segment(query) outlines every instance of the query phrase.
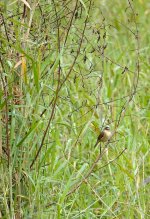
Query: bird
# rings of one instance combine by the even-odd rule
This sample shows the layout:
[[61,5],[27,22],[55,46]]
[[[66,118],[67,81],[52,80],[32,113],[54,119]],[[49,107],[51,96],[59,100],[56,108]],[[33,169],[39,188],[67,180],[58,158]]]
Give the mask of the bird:
[[[112,133],[109,126],[107,125],[99,135],[97,139],[97,141],[95,145],[93,146],[95,147],[101,142],[105,142],[109,141],[112,135]],[[100,154],[101,152],[101,145],[100,147]]]

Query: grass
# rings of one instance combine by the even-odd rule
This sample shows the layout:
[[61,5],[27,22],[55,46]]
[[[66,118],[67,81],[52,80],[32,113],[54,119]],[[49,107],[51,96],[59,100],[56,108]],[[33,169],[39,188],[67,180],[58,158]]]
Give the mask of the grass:
[[[150,214],[149,203],[149,167],[150,163],[149,154],[149,90],[149,21],[148,17],[150,13],[148,1],[87,1],[42,1],[4,1],[0,2],[1,10],[1,32],[0,36],[1,46],[1,103],[0,148],[0,181],[0,218],[7,218],[95,218],[149,218]],[[103,154],[98,161],[99,147],[93,148],[100,130],[107,124],[111,125],[111,129],[116,131],[110,143],[103,145]]]

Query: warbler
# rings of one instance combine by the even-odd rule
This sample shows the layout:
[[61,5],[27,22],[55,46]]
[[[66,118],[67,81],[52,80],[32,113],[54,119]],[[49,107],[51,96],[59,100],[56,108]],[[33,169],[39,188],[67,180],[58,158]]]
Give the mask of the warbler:
[[[97,139],[97,141],[95,145],[93,146],[95,147],[101,142],[107,142],[109,139],[110,141],[110,139],[112,135],[112,133],[109,126],[107,125],[99,135]],[[100,152],[101,150],[101,145],[100,147]]]

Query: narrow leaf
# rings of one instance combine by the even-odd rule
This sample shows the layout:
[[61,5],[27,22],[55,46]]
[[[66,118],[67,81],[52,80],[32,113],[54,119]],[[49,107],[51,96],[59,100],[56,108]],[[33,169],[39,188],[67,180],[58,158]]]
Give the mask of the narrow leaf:
[[25,136],[17,145],[18,148],[27,138],[37,127],[39,124],[39,122],[35,122],[37,123],[34,123],[28,132]]

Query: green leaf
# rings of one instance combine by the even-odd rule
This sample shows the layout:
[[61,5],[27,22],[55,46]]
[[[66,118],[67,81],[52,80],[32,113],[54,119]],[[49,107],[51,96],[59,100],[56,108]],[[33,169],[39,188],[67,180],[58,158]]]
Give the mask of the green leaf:
[[36,129],[40,122],[39,120],[38,122],[34,123],[28,132],[25,136],[16,146],[18,147],[26,140],[28,136],[30,136],[32,132]]
[[33,64],[33,68],[34,76],[34,80],[37,91],[39,91],[39,67],[37,62],[36,62],[34,63]]

